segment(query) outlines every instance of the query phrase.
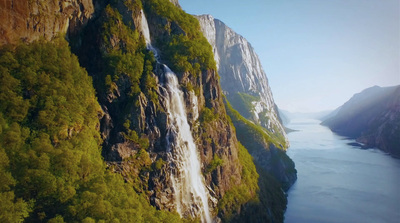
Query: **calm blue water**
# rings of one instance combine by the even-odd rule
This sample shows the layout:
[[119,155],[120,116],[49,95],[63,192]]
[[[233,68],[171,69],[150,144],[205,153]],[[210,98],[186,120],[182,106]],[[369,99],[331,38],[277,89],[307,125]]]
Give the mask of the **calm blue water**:
[[376,149],[363,150],[346,144],[353,141],[334,134],[326,127],[319,125],[320,121],[308,119],[293,120],[288,127],[299,131],[288,134],[291,145],[287,154],[295,161],[298,174],[298,180],[288,192],[288,206],[285,216],[285,223],[341,223],[345,222],[358,223],[378,223],[382,222],[389,223],[400,223],[400,159],[396,159]]

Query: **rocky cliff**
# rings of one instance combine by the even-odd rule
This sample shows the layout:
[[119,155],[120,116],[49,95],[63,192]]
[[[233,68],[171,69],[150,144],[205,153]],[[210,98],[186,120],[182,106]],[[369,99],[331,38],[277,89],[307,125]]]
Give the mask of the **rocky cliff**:
[[[173,212],[189,220],[199,220],[203,213],[194,195],[184,197],[188,204],[182,205],[177,203],[179,190],[174,183],[176,178],[181,178],[181,166],[175,160],[180,155],[175,150],[179,130],[174,123],[170,107],[177,105],[168,98],[167,66],[174,70],[178,81],[178,93],[183,99],[183,108],[200,161],[201,177],[207,191],[207,200],[212,218],[217,221],[243,221],[239,218],[251,214],[256,221],[281,222],[286,205],[286,198],[279,184],[258,172],[247,150],[238,142],[235,131],[226,112],[223,96],[211,47],[203,36],[197,20],[180,9],[178,1],[156,0],[138,1],[134,0],[120,1],[31,1],[25,6],[16,1],[8,1],[1,5],[1,46],[5,48],[0,51],[1,86],[6,88],[15,84],[15,91],[1,91],[12,94],[19,106],[9,106],[1,93],[0,102],[8,105],[1,107],[0,122],[1,126],[0,137],[6,139],[0,143],[1,171],[17,179],[0,188],[1,203],[5,202],[3,192],[10,193],[16,188],[15,197],[7,197],[19,206],[21,201],[32,202],[17,210],[20,221],[68,221],[175,222],[180,221]],[[19,171],[24,168],[9,164],[8,159],[17,160],[13,147],[3,144],[13,140],[10,127],[15,116],[23,126],[22,136],[25,143],[21,148],[34,148],[38,151],[21,153],[25,160],[37,154],[46,161],[40,167],[21,161],[21,166],[26,165],[26,174],[35,173],[44,175],[42,180],[29,184],[29,188],[24,183],[28,178]],[[64,41],[54,37],[66,35],[73,53],[77,55],[79,63]],[[144,26],[148,26],[150,39],[155,51],[149,49]],[[76,105],[82,105],[86,109],[66,109],[71,101]],[[41,141],[46,143],[45,147],[36,146],[39,134]],[[9,43],[18,45],[16,52],[9,50]],[[78,85],[80,74],[85,81],[86,87]],[[14,65],[13,53],[22,65]],[[181,146],[187,148],[189,143],[183,139]],[[28,106],[26,102],[37,103],[37,107]],[[48,121],[49,117],[56,117],[53,124]],[[29,131],[32,127],[32,138],[28,138]],[[40,45],[45,45],[47,50],[40,50]],[[35,132],[44,130],[44,136]],[[33,58],[28,58],[27,48]],[[66,55],[73,61],[65,60]]]
[[267,76],[256,53],[250,43],[243,37],[224,24],[221,20],[215,19],[210,15],[203,15],[197,17],[200,23],[203,33],[213,48],[214,57],[216,61],[218,72],[221,78],[221,86],[226,96],[232,105],[234,109],[238,110],[243,116],[257,123],[271,132],[278,134],[284,137],[286,144],[288,142],[284,128],[279,119],[278,110],[274,102],[272,92],[268,83]]
[[2,21],[0,25],[0,45],[7,44],[14,44],[20,41],[29,42],[43,38],[47,40],[50,40],[60,33],[76,33],[83,27],[92,16],[94,12],[94,8],[93,1],[89,0],[67,0],[55,1],[51,0],[35,1],[4,0],[0,2],[0,21]]
[[[168,142],[167,137],[171,120],[166,112],[168,103],[165,93],[164,70],[162,66],[156,62],[151,52],[139,47],[135,49],[128,45],[136,36],[143,37],[143,12],[147,18],[152,41],[159,54],[156,59],[165,63],[175,71],[182,86],[188,119],[199,152],[205,179],[213,199],[209,200],[212,208],[216,208],[217,203],[232,186],[232,178],[241,183],[241,166],[238,159],[238,147],[235,135],[225,116],[225,111],[221,91],[215,69],[202,64],[203,70],[186,70],[178,65],[167,55],[165,51],[175,51],[167,45],[182,33],[191,32],[181,25],[182,20],[175,20],[159,11],[163,7],[168,7],[176,13],[184,13],[164,2],[158,8],[152,1],[143,2],[143,11],[139,3],[132,6],[119,2],[113,7],[107,7],[100,16],[89,23],[83,38],[83,48],[77,49],[77,53],[80,57],[83,64],[94,78],[96,88],[99,93],[99,101],[105,112],[101,127],[105,143],[103,149],[103,155],[113,168],[123,170],[122,173],[128,177],[140,177],[143,185],[141,189],[145,189],[149,195],[151,203],[158,208],[174,211],[176,207],[173,201],[175,192],[171,181],[172,164],[168,164]],[[132,89],[132,80],[128,71],[122,72],[107,64],[110,57],[114,57],[113,52],[127,51],[131,60],[140,59],[147,67],[137,70],[146,73],[147,77],[139,78],[139,89]],[[140,171],[132,176],[129,172],[133,169],[131,162],[141,149],[140,138],[148,142],[147,152],[150,159],[150,163],[158,161],[162,165],[152,171]],[[206,170],[217,156],[225,164],[216,166],[211,170]],[[212,113],[208,115],[223,114],[203,122],[202,118],[205,110]],[[136,134],[139,139],[135,141],[125,136],[130,133]],[[111,73],[109,89],[104,89],[104,84]],[[87,55],[88,51],[92,52],[99,56]],[[132,33],[132,37],[126,36],[125,32]],[[112,29],[115,25],[120,27],[116,30]],[[124,128],[124,123],[129,123],[128,127]],[[208,44],[204,39],[203,43]],[[196,40],[201,43],[201,39]]]
[[[282,184],[286,191],[297,179],[293,161],[285,154],[288,142],[284,128],[280,120],[277,107],[274,102],[271,90],[268,84],[268,80],[257,55],[248,41],[228,27],[222,22],[214,18],[210,15],[197,16],[203,33],[213,48],[214,57],[216,61],[218,72],[221,78],[221,86],[232,108],[238,111],[243,117],[252,121],[252,123],[237,117],[231,117],[238,133],[238,137],[240,141],[250,152],[254,159],[256,164],[264,170],[276,177]],[[269,138],[265,140],[262,138]]]
[[400,101],[400,86],[392,87],[382,87],[374,86],[354,95],[351,99],[344,104],[335,112],[335,114],[321,123],[332,129],[336,133],[354,138],[368,147],[377,147],[395,156],[400,156]]

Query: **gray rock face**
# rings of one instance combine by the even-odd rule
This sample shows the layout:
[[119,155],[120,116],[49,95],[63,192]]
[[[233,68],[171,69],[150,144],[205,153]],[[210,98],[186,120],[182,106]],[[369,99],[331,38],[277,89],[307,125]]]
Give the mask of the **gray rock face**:
[[180,8],[181,8],[181,7],[178,0],[168,0],[176,6]]
[[[215,19],[210,15],[196,16],[200,23],[201,28],[204,35],[212,46],[219,74],[221,78],[221,85],[224,92],[233,107],[241,113],[244,117],[248,118],[264,127],[272,132],[280,134],[285,138],[286,142],[288,142],[284,128],[280,122],[278,116],[278,112],[276,108],[271,90],[269,86],[267,76],[263,69],[259,59],[253,48],[245,38],[235,32],[219,20]],[[242,93],[253,96],[250,107],[245,111],[238,104],[238,93]]]
[[[274,176],[281,184],[284,189],[288,190],[292,184],[296,181],[297,177],[293,161],[288,157],[284,151],[289,144],[284,128],[278,116],[278,109],[274,102],[271,90],[269,86],[267,77],[264,71],[257,55],[248,41],[228,27],[225,24],[209,15],[197,16],[203,33],[212,47],[221,81],[221,86],[228,100],[234,109],[238,111],[244,117],[265,128],[276,135],[280,135],[285,142],[280,141],[283,148],[277,148],[272,142],[260,141],[256,139],[245,138],[238,136],[239,141],[247,148],[254,159],[256,165]],[[250,126],[246,126],[242,123],[233,121],[238,132],[244,132],[249,131]]]

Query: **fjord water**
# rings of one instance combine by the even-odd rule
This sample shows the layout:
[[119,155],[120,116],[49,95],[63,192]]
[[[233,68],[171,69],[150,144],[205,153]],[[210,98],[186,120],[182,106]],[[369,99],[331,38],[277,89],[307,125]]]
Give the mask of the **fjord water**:
[[[176,74],[170,68],[163,64],[164,76],[165,81],[164,86],[166,90],[164,95],[167,105],[166,107],[168,115],[167,137],[168,147],[167,153],[168,157],[168,163],[171,167],[171,181],[174,193],[174,202],[180,215],[185,217],[189,216],[195,218],[200,217],[202,222],[212,222],[211,215],[209,208],[208,201],[209,195],[204,182],[204,178],[201,172],[201,168],[199,156],[188,122],[183,96]],[[147,45],[147,49],[153,52],[158,62],[157,50],[152,46],[148,24],[147,20],[143,11],[141,11],[142,15],[142,20],[141,29]],[[193,100],[191,105],[197,109],[197,100]],[[193,116],[198,117],[198,113]]]
[[299,131],[293,132],[288,134],[291,145],[287,153],[296,164],[296,168],[298,172],[298,180],[288,192],[288,206],[285,215],[285,223],[321,223],[326,222],[335,223],[350,222],[355,223],[359,222],[388,223],[400,222],[400,159],[396,159],[377,149],[361,149],[347,144],[355,141],[337,135],[331,132],[329,128],[319,125],[320,121],[309,119],[300,119],[291,121],[288,127]]

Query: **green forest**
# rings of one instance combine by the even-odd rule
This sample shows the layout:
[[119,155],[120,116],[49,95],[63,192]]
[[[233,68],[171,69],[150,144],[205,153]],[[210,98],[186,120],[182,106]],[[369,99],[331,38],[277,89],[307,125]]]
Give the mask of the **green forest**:
[[[162,157],[150,159],[150,139],[135,122],[141,100],[146,100],[155,108],[157,115],[164,112],[160,104],[159,87],[155,73],[157,64],[153,53],[146,49],[145,41],[135,26],[122,15],[120,2],[132,13],[138,13],[142,8],[149,17],[166,21],[165,25],[158,24],[161,35],[154,37],[163,61],[176,72],[180,79],[185,74],[191,76],[181,86],[184,91],[193,91],[198,96],[202,89],[202,73],[212,73],[219,84],[212,49],[201,32],[198,20],[166,0],[122,1],[113,0],[99,12],[99,16],[82,32],[82,39],[67,38],[62,34],[50,41],[42,39],[29,43],[21,42],[15,45],[3,45],[0,51],[0,222],[116,222],[196,222],[200,219],[182,219],[178,213],[158,209],[150,204],[149,193],[147,189],[148,179],[142,179],[140,174],[157,174],[162,171],[165,161]],[[286,202],[279,184],[255,165],[249,152],[247,142],[243,142],[244,146],[238,143],[237,166],[240,171],[240,184],[232,184],[216,205],[213,215],[218,215],[223,222],[241,222],[249,216],[254,220],[276,216],[276,220],[282,220]],[[258,140],[263,140],[277,144],[282,140],[277,136],[268,134],[261,128],[241,116],[227,104],[228,117],[221,98],[207,100],[200,110],[199,124],[212,130],[215,123],[221,122],[232,126],[238,123],[244,128],[237,128],[236,134],[240,140],[250,134]],[[105,116],[104,105],[113,111],[115,128],[113,134],[122,136],[122,141],[133,143],[136,154],[120,162],[127,162],[135,170],[130,173],[116,173],[114,164],[104,159],[105,140],[101,132],[100,119]],[[203,175],[216,173],[226,162],[215,152],[210,163],[205,164]],[[218,104],[222,110],[218,113],[212,105]],[[271,216],[265,213],[273,206]],[[105,97],[115,97],[108,101]],[[80,46],[79,41],[86,43]]]
[[52,42],[39,41],[28,45],[22,44],[15,48],[2,48],[0,56],[0,167],[0,179],[2,183],[0,189],[0,222],[39,221],[62,222],[180,222],[179,215],[163,211],[158,211],[150,205],[144,196],[136,193],[131,185],[127,184],[120,175],[112,173],[108,170],[101,156],[101,140],[98,129],[101,112],[91,80],[86,71],[80,67],[76,56],[71,53],[67,42],[60,37]]

